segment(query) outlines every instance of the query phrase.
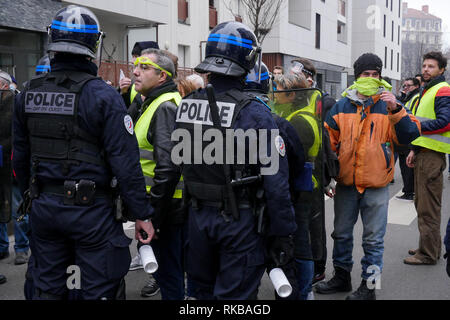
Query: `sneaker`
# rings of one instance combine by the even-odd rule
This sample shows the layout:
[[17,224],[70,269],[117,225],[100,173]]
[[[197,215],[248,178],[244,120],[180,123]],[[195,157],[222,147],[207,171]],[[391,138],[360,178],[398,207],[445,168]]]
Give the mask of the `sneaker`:
[[16,254],[14,264],[16,265],[20,265],[24,264],[28,262],[28,256],[27,252],[16,252]]
[[160,290],[159,286],[153,278],[150,278],[147,283],[142,289],[141,292],[141,296],[144,297],[151,297],[157,294]]
[[135,271],[133,270],[143,269],[143,267],[140,255],[138,252],[137,254],[132,260],[130,264],[129,271]]
[[0,260],[8,258],[10,255],[8,251],[4,252],[0,252]]
[[408,194],[404,193],[404,194],[400,196],[396,196],[396,199],[402,201],[410,202],[414,201],[414,194]]
[[354,292],[347,297],[346,300],[376,300],[376,298],[375,289],[370,289],[368,288],[366,280],[362,280],[360,287]]

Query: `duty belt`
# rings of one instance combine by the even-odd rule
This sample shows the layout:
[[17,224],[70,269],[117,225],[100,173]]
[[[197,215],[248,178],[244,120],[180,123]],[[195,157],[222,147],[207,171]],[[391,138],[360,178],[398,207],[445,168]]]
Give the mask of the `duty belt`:
[[[193,209],[198,209],[202,206],[206,206],[213,207],[221,209],[228,209],[227,197],[226,190],[225,186],[219,185],[204,184],[204,183],[190,182],[186,184],[186,188],[192,203]],[[239,209],[249,209],[253,207],[250,201],[246,199],[237,199],[237,205]]]
[[40,186],[39,191],[41,193],[48,193],[63,196],[65,205],[83,205],[85,206],[93,204],[95,198],[111,198],[112,200],[111,190],[107,189],[101,188],[96,187],[95,182],[88,180],[80,180],[79,182],[67,180],[62,184],[47,184]]

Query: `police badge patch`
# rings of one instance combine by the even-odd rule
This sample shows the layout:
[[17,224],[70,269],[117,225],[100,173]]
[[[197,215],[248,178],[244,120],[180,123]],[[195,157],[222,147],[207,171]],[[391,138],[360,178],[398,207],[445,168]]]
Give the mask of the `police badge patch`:
[[282,157],[284,157],[286,153],[286,148],[285,143],[282,137],[281,136],[277,136],[275,139],[275,145],[278,152]]
[[124,118],[124,124],[126,129],[130,135],[133,135],[134,133],[134,126],[133,121],[131,117],[132,116],[126,115]]

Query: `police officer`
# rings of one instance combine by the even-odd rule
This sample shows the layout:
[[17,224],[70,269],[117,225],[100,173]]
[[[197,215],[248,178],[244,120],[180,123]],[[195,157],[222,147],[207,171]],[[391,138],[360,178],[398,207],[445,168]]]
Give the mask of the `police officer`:
[[36,65],[35,74],[38,75],[39,75],[47,73],[51,71],[50,59],[48,55],[44,55],[39,61],[37,67]]
[[[139,152],[132,122],[118,93],[97,76],[97,67],[93,62],[102,35],[98,20],[90,10],[79,6],[69,6],[57,12],[49,29],[50,42],[48,49],[55,55],[51,62],[51,72],[32,79],[17,101],[14,117],[14,155],[13,164],[27,207],[31,207],[30,218],[32,235],[31,246],[35,263],[33,278],[36,299],[65,299],[68,289],[81,289],[82,299],[107,299],[124,298],[124,278],[131,260],[128,246],[132,240],[125,236],[121,222],[114,217],[110,185],[113,175],[117,177],[121,194],[127,205],[130,215],[136,219],[135,237],[144,243],[149,243],[155,233],[151,221],[147,221],[154,211],[146,199],[145,182],[139,163]],[[149,235],[144,240],[143,231]],[[71,282],[67,277],[72,273]]]
[[[295,187],[305,164],[305,155],[302,142],[295,129],[287,120],[272,112],[272,115],[283,139],[286,145],[286,156],[288,160],[289,168],[289,182],[291,198],[295,209],[295,200],[298,196],[298,192]],[[266,65],[261,62],[261,68],[258,62],[247,77],[244,90],[262,101],[268,109],[272,111],[269,105],[271,102],[268,96],[271,80]],[[292,292],[290,296],[285,299],[292,300],[300,300],[304,298],[301,291],[302,287],[301,277],[300,272],[303,270],[297,270],[297,263],[293,262],[282,267],[282,268],[292,287]],[[297,229],[294,236],[294,257],[301,250],[310,250],[310,242],[304,240],[309,238],[309,230],[308,225],[302,225],[297,222]],[[276,299],[283,299],[275,292]]]
[[[187,273],[195,284],[197,299],[256,299],[258,286],[265,269],[264,243],[262,237],[257,233],[254,200],[255,183],[245,184],[246,178],[256,182],[260,173],[269,168],[269,164],[262,165],[260,156],[256,164],[250,165],[249,158],[258,155],[250,153],[249,143],[242,144],[242,153],[247,155],[243,164],[238,164],[236,160],[237,153],[230,155],[237,145],[235,140],[226,148],[224,156],[234,160],[232,165],[224,164],[224,158],[212,162],[200,156],[209,150],[206,142],[199,141],[199,135],[226,131],[233,133],[238,129],[246,130],[251,129],[269,131],[267,140],[262,139],[253,143],[268,147],[272,163],[279,162],[279,170],[263,176],[261,185],[265,195],[269,223],[267,227],[268,247],[268,256],[271,257],[272,267],[286,264],[292,260],[293,243],[291,235],[295,232],[296,226],[288,189],[288,167],[283,139],[277,135],[271,142],[269,139],[271,130],[278,130],[269,109],[251,96],[243,92],[246,75],[254,66],[260,52],[255,35],[248,27],[238,22],[226,22],[219,25],[210,32],[206,47],[206,59],[194,69],[199,73],[209,73],[209,83],[214,87],[219,111],[214,103],[208,107],[208,90],[199,90],[187,96],[178,107],[177,118],[177,129],[174,133],[188,132],[189,143],[195,150],[187,148],[192,157],[187,156],[183,149],[183,173],[186,196],[189,200],[187,259]],[[213,103],[213,96],[210,90],[209,98]],[[218,149],[216,154],[222,154]]]

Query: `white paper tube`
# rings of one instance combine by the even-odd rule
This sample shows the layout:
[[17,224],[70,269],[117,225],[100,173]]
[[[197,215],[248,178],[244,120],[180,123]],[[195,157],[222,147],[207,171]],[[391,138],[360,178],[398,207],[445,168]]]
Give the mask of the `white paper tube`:
[[285,298],[289,296],[292,292],[292,288],[282,269],[278,268],[275,268],[270,271],[269,276],[270,279],[277,293],[280,297]]
[[157,271],[158,267],[158,264],[152,248],[150,245],[144,245],[139,248],[139,252],[144,269],[145,272],[151,274]]

